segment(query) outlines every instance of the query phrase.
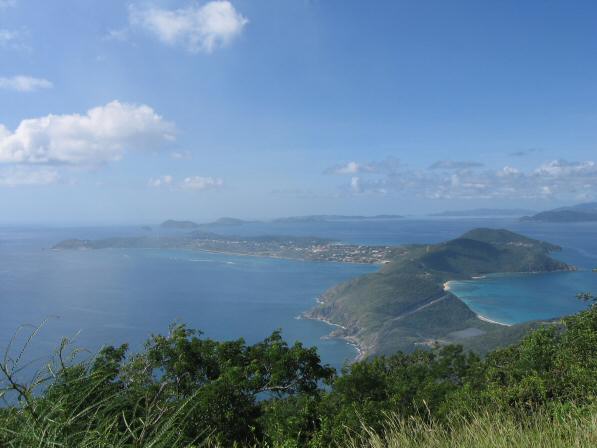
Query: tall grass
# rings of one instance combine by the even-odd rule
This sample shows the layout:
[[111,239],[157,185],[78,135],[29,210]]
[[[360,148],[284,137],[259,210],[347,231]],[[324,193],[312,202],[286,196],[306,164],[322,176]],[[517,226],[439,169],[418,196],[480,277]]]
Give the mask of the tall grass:
[[384,430],[378,433],[366,427],[361,435],[350,437],[346,448],[523,448],[581,448],[597,447],[597,413],[581,413],[572,411],[557,419],[543,412],[523,418],[517,418],[513,414],[500,412],[496,413],[484,412],[466,419],[460,418],[451,418],[447,424],[439,424],[429,423],[420,418],[401,419],[393,416],[388,417]]

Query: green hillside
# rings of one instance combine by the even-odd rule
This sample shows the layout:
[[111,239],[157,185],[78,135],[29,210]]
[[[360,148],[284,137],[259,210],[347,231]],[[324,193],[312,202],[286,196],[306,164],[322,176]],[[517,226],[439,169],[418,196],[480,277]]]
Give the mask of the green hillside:
[[429,347],[454,343],[482,352],[516,340],[533,324],[507,327],[480,320],[463,302],[444,288],[445,282],[493,273],[542,272],[573,269],[566,264],[551,258],[550,252],[558,250],[557,246],[525,237],[506,230],[475,229],[456,239],[439,244],[407,246],[403,253],[376,273],[363,276],[332,288],[323,295],[319,306],[307,313],[307,317],[329,321],[340,325],[345,328],[334,332],[335,336],[348,338],[359,343],[366,354],[390,354],[399,350],[411,351],[419,347]]

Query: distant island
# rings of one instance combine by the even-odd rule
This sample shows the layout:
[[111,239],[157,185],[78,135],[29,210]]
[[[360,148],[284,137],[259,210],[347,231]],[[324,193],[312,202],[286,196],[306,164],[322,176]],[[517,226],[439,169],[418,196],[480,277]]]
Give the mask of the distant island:
[[338,222],[347,221],[351,222],[360,221],[377,221],[403,219],[404,217],[400,215],[386,214],[370,216],[350,215],[330,215],[323,214],[319,215],[296,216],[277,218],[267,221],[251,220],[247,220],[231,217],[222,217],[211,222],[199,223],[188,220],[174,220],[170,219],[163,222],[159,228],[170,230],[190,230],[214,227],[228,227],[265,222],[281,224],[292,223],[309,223],[332,222]]
[[223,217],[211,222],[199,224],[200,227],[225,226],[239,226],[254,223],[258,223],[259,221],[246,220],[230,217]]
[[507,217],[519,217],[536,213],[535,211],[526,209],[505,209],[483,208],[477,208],[479,209],[463,210],[450,210],[432,214],[429,216],[444,217],[498,217],[502,216]]
[[183,230],[196,229],[200,227],[200,224],[190,221],[168,220],[160,224],[160,228],[164,229],[175,230]]
[[521,219],[528,222],[540,222],[561,223],[584,222],[597,222],[597,202],[591,202],[568,207],[562,207],[538,213],[531,216],[526,216]]
[[195,250],[236,255],[245,255],[276,258],[298,259],[308,261],[322,261],[346,263],[380,264],[387,263],[401,253],[404,249],[392,246],[373,246],[346,244],[341,244],[334,240],[311,237],[273,236],[227,236],[205,232],[197,231],[180,236],[156,237],[125,237],[94,240],[71,239],[62,241],[54,246],[53,250],[92,250],[122,248],[137,248],[178,249]]
[[360,348],[362,357],[375,354],[392,354],[398,351],[410,352],[417,348],[434,347],[451,344],[460,344],[464,347],[481,353],[517,341],[536,322],[509,326],[494,322],[477,315],[462,301],[449,291],[449,281],[462,280],[493,273],[523,273],[574,270],[571,266],[550,257],[549,253],[561,249],[557,246],[528,238],[506,230],[475,229],[453,240],[438,244],[404,246],[402,252],[390,263],[383,266],[379,272],[362,276],[334,287],[323,294],[315,308],[305,313],[304,317],[331,323],[338,327],[330,336],[346,339]]
[[321,222],[348,221],[367,221],[388,220],[403,219],[404,217],[400,215],[387,214],[370,216],[350,215],[327,215],[314,215],[298,216],[279,218],[272,220],[273,223],[298,223]]

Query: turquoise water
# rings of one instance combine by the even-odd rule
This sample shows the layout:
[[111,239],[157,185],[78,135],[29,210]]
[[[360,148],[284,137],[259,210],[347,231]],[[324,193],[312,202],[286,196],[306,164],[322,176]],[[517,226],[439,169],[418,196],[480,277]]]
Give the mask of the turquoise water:
[[454,282],[450,282],[450,290],[461,299],[475,312],[483,316],[501,323],[512,324],[533,320],[554,318],[560,316],[573,314],[586,308],[587,304],[575,298],[576,294],[583,291],[597,291],[597,274],[587,271],[582,272],[563,272],[544,274],[512,275],[498,275],[476,280]]

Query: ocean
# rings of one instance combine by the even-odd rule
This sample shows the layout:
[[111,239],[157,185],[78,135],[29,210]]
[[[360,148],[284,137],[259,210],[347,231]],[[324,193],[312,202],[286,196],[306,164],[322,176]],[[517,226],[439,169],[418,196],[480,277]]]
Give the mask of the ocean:
[[[48,249],[65,238],[100,238],[143,234],[141,227],[94,227],[76,228],[0,227],[0,299],[3,305],[0,315],[0,345],[5,347],[21,325],[43,326],[26,351],[31,358],[46,355],[57,347],[62,336],[74,337],[74,345],[95,352],[103,345],[128,342],[133,350],[139,349],[151,333],[167,333],[169,324],[178,322],[203,331],[206,337],[225,339],[244,337],[248,343],[257,342],[279,328],[290,344],[297,340],[308,346],[317,346],[324,362],[339,368],[356,355],[355,348],[342,341],[323,338],[333,329],[325,323],[296,318],[315,304],[315,299],[329,287],[354,277],[377,270],[377,266],[283,260],[177,250],[111,249],[96,251],[53,251]],[[597,274],[590,271],[597,266],[597,224],[547,224],[521,223],[511,219],[406,219],[389,221],[268,224],[259,223],[209,229],[214,232],[239,235],[305,235],[333,238],[349,243],[376,244],[434,243],[455,237],[475,227],[493,227],[506,228],[563,246],[564,250],[555,256],[579,267],[579,272],[513,276],[496,276],[452,285],[453,291],[476,312],[488,318],[505,323],[547,318],[575,312],[587,306],[574,298],[578,291],[597,291]],[[14,345],[15,350],[32,327],[23,327]]]

